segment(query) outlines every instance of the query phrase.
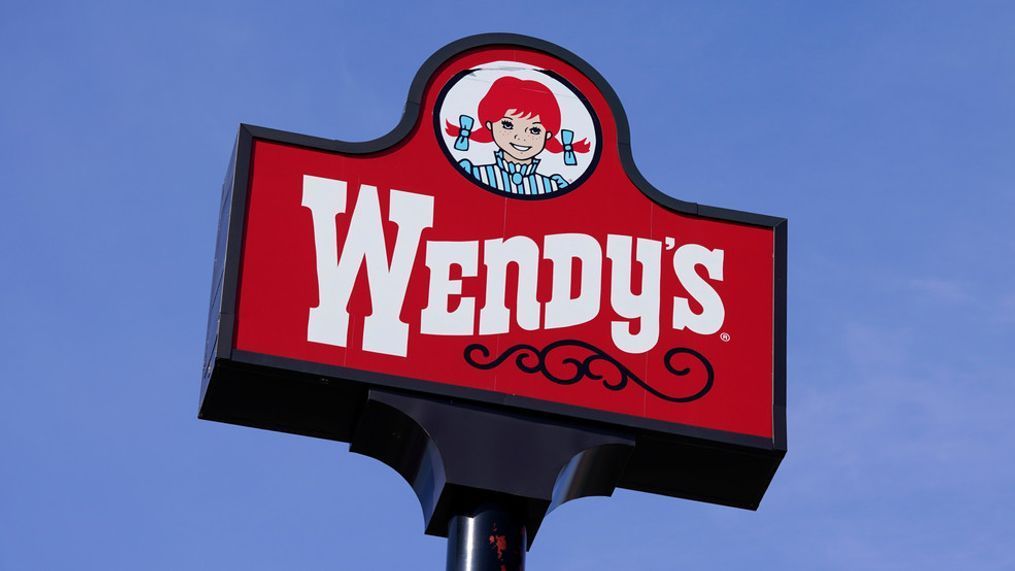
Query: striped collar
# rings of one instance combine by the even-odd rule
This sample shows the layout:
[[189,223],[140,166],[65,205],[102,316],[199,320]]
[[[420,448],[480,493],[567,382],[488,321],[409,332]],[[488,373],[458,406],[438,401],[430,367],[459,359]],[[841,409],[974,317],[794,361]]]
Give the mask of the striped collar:
[[534,174],[540,160],[535,158],[528,164],[522,164],[516,163],[504,158],[504,154],[503,150],[497,150],[494,153],[496,163],[498,168],[511,174],[518,172],[524,176],[528,176]]

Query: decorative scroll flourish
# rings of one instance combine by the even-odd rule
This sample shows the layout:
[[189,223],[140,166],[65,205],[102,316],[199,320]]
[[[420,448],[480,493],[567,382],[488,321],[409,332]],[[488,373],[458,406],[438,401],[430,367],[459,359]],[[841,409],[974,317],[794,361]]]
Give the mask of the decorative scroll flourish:
[[[680,355],[688,355],[700,363],[707,375],[707,380],[697,391],[690,394],[670,394],[648,384],[616,359],[595,346],[581,340],[558,340],[541,349],[529,344],[518,344],[507,349],[497,357],[490,359],[490,349],[481,344],[470,344],[465,348],[464,359],[471,366],[484,370],[495,369],[513,356],[516,367],[529,374],[539,373],[552,382],[562,385],[573,385],[586,378],[602,382],[603,387],[613,391],[623,390],[631,381],[662,400],[681,403],[698,400],[711,390],[714,379],[714,371],[710,362],[700,352],[687,348],[671,348],[664,356],[664,367],[674,376],[683,377],[691,373],[692,367],[676,368],[673,361]],[[587,355],[579,357],[567,356],[559,359],[550,357],[555,351],[559,356],[568,353],[567,349]],[[605,376],[606,371],[614,373]]]

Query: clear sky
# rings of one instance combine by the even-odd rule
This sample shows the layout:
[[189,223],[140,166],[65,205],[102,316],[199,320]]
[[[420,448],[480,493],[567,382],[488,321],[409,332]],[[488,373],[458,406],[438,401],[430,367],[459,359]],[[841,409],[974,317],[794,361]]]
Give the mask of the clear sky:
[[1015,402],[1015,4],[1007,2],[871,2],[521,3],[245,2],[3,3],[0,16],[0,569],[442,569],[446,541],[424,535],[419,505],[409,486],[388,468],[337,443],[196,420],[197,402],[220,186],[239,122],[334,138],[365,141],[385,133],[399,120],[410,79],[430,53],[461,36],[490,31],[519,32],[558,43],[592,63],[616,89],[629,115],[635,160],[649,182],[680,199],[789,217],[789,453],[757,513],[632,492],[573,502],[549,515],[529,555],[530,569],[1015,569],[1015,475],[1013,409]]

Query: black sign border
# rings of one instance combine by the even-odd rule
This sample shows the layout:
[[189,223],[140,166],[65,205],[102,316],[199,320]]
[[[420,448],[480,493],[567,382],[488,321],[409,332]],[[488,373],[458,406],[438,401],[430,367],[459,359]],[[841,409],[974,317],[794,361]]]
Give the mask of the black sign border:
[[[424,62],[412,81],[402,119],[390,133],[367,142],[345,142],[245,124],[241,124],[223,190],[201,393],[199,418],[346,441],[357,416],[356,404],[329,414],[350,416],[337,427],[328,425],[312,401],[327,387],[344,392],[351,398],[359,398],[370,385],[507,408],[517,412],[568,419],[635,431],[646,449],[678,450],[691,454],[704,451],[722,474],[750,458],[756,468],[754,489],[735,492],[732,485],[711,485],[703,475],[676,487],[652,481],[651,468],[623,487],[752,509],[756,509],[787,448],[786,425],[786,294],[788,221],[783,218],[704,205],[674,198],[653,187],[638,170],[631,152],[629,124],[621,102],[609,83],[589,64],[570,51],[543,40],[518,34],[494,33],[466,37],[440,49]],[[606,100],[616,121],[620,160],[629,178],[643,194],[667,209],[684,214],[772,229],[774,234],[773,365],[773,438],[768,438],[620,414],[542,400],[237,350],[233,348],[239,275],[254,140],[279,143],[315,150],[348,154],[368,154],[383,151],[402,142],[420,119],[426,85],[444,63],[466,51],[494,47],[519,47],[539,51],[566,62],[590,79]],[[292,414],[269,414],[263,418],[250,412],[270,405],[257,399],[290,390],[281,386],[290,384]],[[313,417],[304,422],[295,420],[301,413]],[[725,495],[718,488],[731,487]],[[259,379],[244,383],[243,377]],[[278,376],[289,377],[279,384]]]

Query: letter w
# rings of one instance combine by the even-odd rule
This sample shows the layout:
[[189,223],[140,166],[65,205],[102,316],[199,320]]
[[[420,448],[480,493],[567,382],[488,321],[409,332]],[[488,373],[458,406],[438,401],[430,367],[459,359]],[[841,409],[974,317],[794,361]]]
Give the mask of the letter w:
[[422,231],[432,225],[433,197],[394,189],[390,191],[389,220],[398,226],[393,254],[389,263],[377,192],[375,186],[361,185],[344,246],[338,244],[336,218],[347,210],[347,183],[343,181],[304,175],[302,205],[312,211],[319,292],[319,306],[310,308],[307,335],[308,341],[346,348],[349,319],[348,305],[356,278],[365,263],[373,313],[365,319],[362,346],[364,350],[398,356],[407,356],[408,325],[400,320],[400,315],[411,271],[415,261]]

